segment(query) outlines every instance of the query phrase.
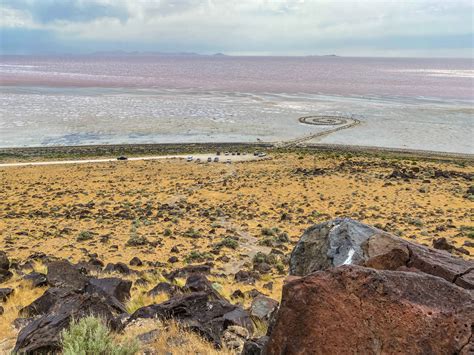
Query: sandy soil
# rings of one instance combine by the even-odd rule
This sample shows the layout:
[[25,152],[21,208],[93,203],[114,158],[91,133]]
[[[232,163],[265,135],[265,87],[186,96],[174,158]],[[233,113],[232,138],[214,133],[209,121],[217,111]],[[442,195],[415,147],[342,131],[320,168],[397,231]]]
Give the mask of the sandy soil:
[[[263,238],[261,229],[276,227],[288,233],[293,241],[297,240],[305,228],[312,224],[337,216],[349,216],[416,240],[421,243],[430,244],[433,238],[445,236],[458,246],[469,240],[462,228],[474,225],[471,219],[473,202],[464,196],[471,183],[467,178],[473,174],[472,165],[460,166],[455,164],[388,160],[377,158],[356,158],[284,154],[278,154],[271,160],[228,165],[218,164],[191,164],[178,160],[113,162],[92,164],[4,168],[0,169],[1,183],[0,227],[2,248],[13,250],[18,258],[24,258],[34,251],[55,252],[56,256],[68,257],[78,261],[83,255],[81,248],[92,249],[107,260],[122,261],[137,255],[165,262],[173,245],[181,245],[181,256],[194,249],[205,251],[214,243],[226,236],[236,234],[231,229],[242,230],[257,238]],[[131,248],[124,246],[133,233],[145,236],[151,240],[159,241],[160,247]],[[405,180],[387,178],[394,170],[403,168],[418,171],[418,178]],[[95,238],[84,242],[76,242],[75,238],[82,231],[91,231]],[[187,238],[183,235],[190,227],[200,232],[200,238]],[[435,170],[451,172],[452,177],[429,177]],[[232,224],[231,228],[221,226],[221,218]],[[104,234],[109,236],[107,244],[99,241]],[[163,236],[166,229],[171,230],[171,235]],[[118,250],[110,249],[111,244],[118,245]]]
[[[161,262],[164,266],[157,268],[163,273],[191,263],[214,262],[212,280],[227,298],[237,289],[245,291],[255,288],[279,300],[284,276],[287,272],[287,258],[295,243],[308,226],[339,216],[347,216],[373,225],[430,247],[434,239],[444,237],[459,250],[452,253],[470,259],[474,254],[474,198],[468,191],[472,184],[474,169],[472,162],[442,162],[361,156],[347,153],[274,153],[267,160],[218,164],[194,164],[179,160],[145,160],[61,165],[0,167],[0,250],[5,250],[12,259],[23,262],[33,253],[41,252],[74,261],[87,260],[89,254],[96,253],[103,262],[128,262],[137,255],[146,264],[135,268],[144,271],[151,269],[147,262]],[[240,269],[253,269],[258,251],[268,254],[271,250],[276,257],[270,268],[254,286],[236,282],[232,275]],[[133,288],[134,302],[155,284]],[[169,262],[170,256],[177,256],[178,262]],[[140,303],[155,302],[145,298]],[[8,320],[15,319],[10,311]],[[170,252],[176,246],[179,252]]]

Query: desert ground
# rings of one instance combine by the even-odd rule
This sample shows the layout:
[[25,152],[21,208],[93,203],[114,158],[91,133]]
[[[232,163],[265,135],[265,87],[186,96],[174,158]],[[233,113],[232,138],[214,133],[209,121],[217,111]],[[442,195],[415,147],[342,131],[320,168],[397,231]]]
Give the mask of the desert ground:
[[[167,299],[165,294],[151,296],[147,294],[167,273],[190,264],[212,263],[213,269],[210,279],[215,289],[227,298],[247,306],[251,301],[253,288],[278,301],[287,271],[288,256],[297,240],[308,226],[337,217],[349,217],[430,247],[435,240],[444,237],[448,243],[443,247],[455,255],[468,259],[474,257],[474,165],[472,160],[409,158],[341,152],[323,152],[300,150],[271,152],[264,160],[226,164],[208,163],[198,164],[179,159],[136,161],[115,161],[73,165],[0,167],[0,250],[5,251],[14,263],[43,272],[42,253],[76,263],[95,257],[105,264],[123,262],[128,265],[133,258],[139,258],[129,267],[141,272],[124,277],[135,281],[127,308],[131,312],[142,306]],[[13,347],[18,330],[12,325],[20,308],[27,305],[44,292],[45,287],[34,288],[18,273],[0,286],[15,288],[15,294],[2,304],[5,313],[0,316],[0,349],[5,352]],[[256,270],[258,277],[254,284],[236,280],[234,276],[240,270]],[[183,353],[198,341],[188,334],[180,345]],[[210,348],[203,342],[200,347],[205,354]],[[243,291],[244,297],[232,296],[236,290]],[[173,346],[161,340],[161,349]]]

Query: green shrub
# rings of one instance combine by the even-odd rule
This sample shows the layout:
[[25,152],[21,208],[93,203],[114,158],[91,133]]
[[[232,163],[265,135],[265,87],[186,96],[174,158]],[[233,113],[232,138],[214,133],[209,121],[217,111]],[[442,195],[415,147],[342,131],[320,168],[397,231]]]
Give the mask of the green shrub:
[[266,238],[264,239],[259,241],[258,244],[264,246],[271,247],[273,246],[273,242],[271,238]]
[[84,241],[92,239],[93,237],[92,233],[89,231],[81,231],[76,239],[78,241]]
[[283,242],[281,243],[289,242],[289,237],[287,233],[285,232],[283,232],[279,234],[276,239],[277,239],[278,242]]
[[206,252],[204,253],[197,251],[191,251],[184,259],[186,263],[197,262],[203,262],[210,259],[211,261],[213,258],[213,256],[209,253]]
[[237,249],[238,245],[239,245],[238,241],[230,237],[225,237],[221,242],[216,245],[219,247],[227,247],[231,249]]
[[280,232],[279,228],[275,227],[271,228],[262,228],[261,233],[262,231],[262,235],[269,236],[273,236],[278,235],[276,234]]
[[188,230],[184,232],[184,236],[186,237],[193,238],[198,238],[202,235],[199,232],[192,228],[189,228]]
[[146,245],[148,242],[147,238],[145,236],[141,236],[136,234],[132,234],[132,235],[125,245],[130,246],[139,246]]
[[63,355],[90,355],[94,354],[113,355],[132,355],[137,353],[139,349],[138,343],[136,342],[121,344],[116,343],[112,338],[109,330],[106,326],[103,321],[93,316],[89,316],[76,321],[71,322],[69,329],[64,330],[61,335],[63,351]]

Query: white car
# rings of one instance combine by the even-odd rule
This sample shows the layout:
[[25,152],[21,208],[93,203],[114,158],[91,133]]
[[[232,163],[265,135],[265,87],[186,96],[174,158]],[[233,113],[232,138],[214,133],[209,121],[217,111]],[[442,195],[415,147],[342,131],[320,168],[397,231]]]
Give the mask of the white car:
[[193,160],[193,156],[188,156],[187,158],[187,162],[192,162]]
[[267,154],[262,152],[258,154],[258,157],[265,157],[266,155]]

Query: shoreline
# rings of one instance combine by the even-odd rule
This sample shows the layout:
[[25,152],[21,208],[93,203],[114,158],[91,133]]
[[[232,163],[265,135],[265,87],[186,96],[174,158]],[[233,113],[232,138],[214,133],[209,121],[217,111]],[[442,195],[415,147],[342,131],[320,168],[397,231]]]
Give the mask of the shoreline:
[[153,144],[123,144],[101,145],[65,146],[30,147],[0,148],[0,162],[4,163],[25,162],[32,162],[40,160],[64,160],[73,158],[114,157],[121,155],[133,156],[162,155],[169,155],[207,153],[211,151],[239,151],[246,150],[250,152],[257,150],[278,153],[292,152],[329,154],[334,153],[382,156],[396,158],[439,160],[454,160],[465,161],[474,163],[474,154],[445,152],[425,150],[351,145],[307,143],[303,145],[295,145],[284,147],[269,143],[157,143]]

